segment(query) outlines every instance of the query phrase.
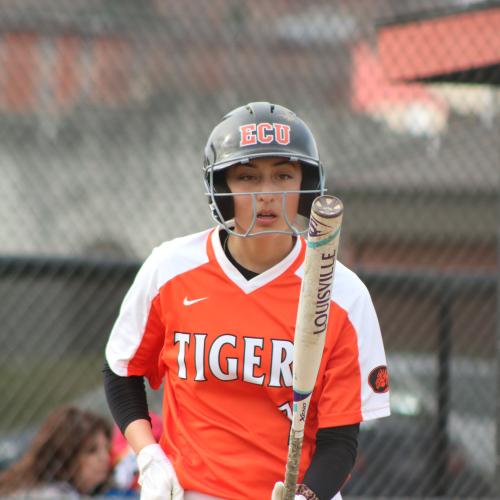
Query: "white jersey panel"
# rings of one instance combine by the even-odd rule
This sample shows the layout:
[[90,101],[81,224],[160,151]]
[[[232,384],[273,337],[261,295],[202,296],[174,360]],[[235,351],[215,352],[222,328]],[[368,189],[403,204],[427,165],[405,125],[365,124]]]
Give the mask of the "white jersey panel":
[[209,262],[206,250],[206,245],[211,229],[202,232],[168,241],[155,248],[142,265],[131,287],[123,300],[118,317],[113,327],[105,350],[107,362],[114,373],[120,376],[127,376],[128,363],[132,359],[138,348],[145,330],[152,302],[163,285],[177,276]]

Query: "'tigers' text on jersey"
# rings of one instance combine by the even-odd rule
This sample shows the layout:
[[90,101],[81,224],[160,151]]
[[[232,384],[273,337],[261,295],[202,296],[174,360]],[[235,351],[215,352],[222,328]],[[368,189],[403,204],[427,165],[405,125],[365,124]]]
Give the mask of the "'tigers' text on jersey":
[[[183,379],[191,379],[195,381],[207,381],[209,376],[222,381],[242,380],[245,382],[262,386],[275,387],[291,387],[293,382],[292,368],[293,354],[293,343],[287,340],[271,339],[271,349],[264,349],[265,338],[247,337],[240,339],[235,335],[229,334],[221,335],[212,340],[208,340],[208,334],[198,333],[174,332],[174,344],[178,344],[178,378]],[[262,370],[264,356],[269,357],[270,370]],[[241,349],[237,349],[237,342],[243,342],[243,354],[240,355]],[[222,353],[234,352],[234,355],[226,355]]]

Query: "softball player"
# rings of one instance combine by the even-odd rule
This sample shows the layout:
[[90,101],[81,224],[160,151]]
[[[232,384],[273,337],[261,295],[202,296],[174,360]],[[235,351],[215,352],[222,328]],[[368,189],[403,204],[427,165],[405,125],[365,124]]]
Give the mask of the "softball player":
[[[291,111],[278,105],[258,101],[231,111],[212,131],[205,149],[204,178],[212,214],[218,225],[208,230],[163,243],[146,259],[124,300],[106,347],[105,385],[108,402],[114,418],[137,455],[143,499],[280,499],[287,454],[292,402],[292,367],[294,330],[306,247],[302,236],[313,199],[324,191],[324,174],[313,135],[306,124]],[[359,422],[389,415],[389,399],[386,361],[378,322],[368,290],[354,273],[338,262],[323,358],[308,415],[296,499],[336,499],[355,462]],[[163,383],[163,434],[158,444],[154,439],[148,417],[144,377],[155,390]]]

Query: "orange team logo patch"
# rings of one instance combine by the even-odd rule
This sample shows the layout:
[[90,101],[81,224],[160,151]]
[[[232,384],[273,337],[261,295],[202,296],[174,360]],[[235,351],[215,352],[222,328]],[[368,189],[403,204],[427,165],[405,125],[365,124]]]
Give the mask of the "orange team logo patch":
[[389,389],[389,379],[387,367],[382,365],[373,369],[370,373],[368,379],[369,384],[375,393],[386,393]]

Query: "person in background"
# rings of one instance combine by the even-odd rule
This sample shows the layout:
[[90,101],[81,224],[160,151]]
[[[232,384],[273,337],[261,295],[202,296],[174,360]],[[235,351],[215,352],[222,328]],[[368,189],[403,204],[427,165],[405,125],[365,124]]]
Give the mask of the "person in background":
[[103,416],[72,406],[60,406],[51,412],[42,424],[24,455],[0,475],[0,496],[31,498],[56,498],[60,496],[71,499],[100,494],[104,492],[111,473],[110,451],[112,431],[110,423]]

